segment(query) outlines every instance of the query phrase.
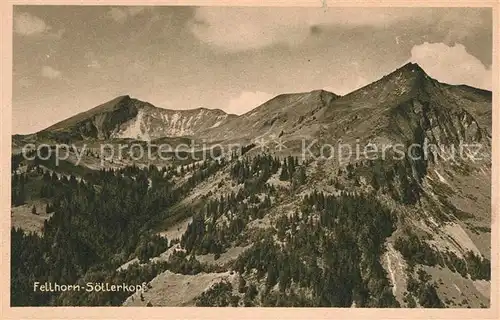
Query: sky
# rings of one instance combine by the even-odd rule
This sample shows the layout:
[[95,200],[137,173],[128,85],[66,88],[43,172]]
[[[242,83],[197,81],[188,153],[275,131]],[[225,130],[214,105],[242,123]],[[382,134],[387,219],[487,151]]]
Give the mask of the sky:
[[153,7],[97,6],[15,6],[13,20],[13,133],[32,133],[121,95],[127,95],[167,109],[218,108],[230,113],[242,114],[281,93],[300,92],[322,89],[343,95],[378,79],[410,61],[418,63],[432,78],[451,84],[466,84],[491,91],[492,75],[492,10],[487,8],[350,8],[180,7],[157,6]]

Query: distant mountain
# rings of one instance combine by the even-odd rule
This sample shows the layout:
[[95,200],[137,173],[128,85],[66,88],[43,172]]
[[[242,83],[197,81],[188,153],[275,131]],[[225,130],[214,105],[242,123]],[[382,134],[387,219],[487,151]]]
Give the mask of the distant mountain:
[[202,130],[219,126],[236,116],[225,113],[219,109],[211,109],[201,108],[186,110],[171,110],[156,107],[149,103],[138,100],[127,95],[118,97],[96,107],[55,124],[37,133],[36,137],[51,138],[55,140],[78,140],[91,138],[101,140],[127,138],[148,141],[163,137],[176,137],[193,135]]
[[226,140],[245,137],[249,139],[261,136],[270,136],[275,137],[291,130],[307,116],[326,106],[339,96],[323,90],[318,90],[310,92],[279,95],[241,116],[226,113],[219,109],[211,109],[201,108],[185,110],[171,110],[156,107],[149,103],[132,98],[128,95],[118,97],[91,109],[57,123],[33,135],[16,135],[14,140],[47,139],[56,141],[91,139],[103,140],[128,138],[145,141],[155,140],[160,138],[190,136],[210,141]]
[[[89,139],[105,140],[127,138],[145,141],[168,137],[179,137],[186,136],[213,142],[250,141],[262,138],[269,140],[279,138],[285,141],[307,138],[331,141],[341,138],[368,138],[376,134],[379,139],[398,140],[409,140],[414,133],[409,131],[431,129],[450,138],[458,139],[466,127],[468,134],[491,138],[491,92],[464,86],[453,86],[439,82],[429,77],[417,64],[409,63],[377,81],[342,97],[324,90],[279,95],[248,112],[239,116],[228,114],[219,109],[170,110],[156,107],[149,103],[125,96],[119,97],[53,125],[33,135],[24,136],[16,135],[14,140],[47,139],[59,141]],[[442,124],[444,120],[450,121],[450,127],[435,128],[435,124]]]
[[[319,130],[316,137],[326,140],[344,139],[353,141],[357,139],[364,140],[376,139],[388,142],[412,142],[416,139],[427,139],[431,142],[438,143],[444,143],[460,141],[487,140],[491,138],[490,130],[491,122],[491,92],[460,86],[454,86],[438,82],[427,75],[417,64],[409,63],[377,81],[340,98],[333,101],[328,108],[323,108],[313,115],[313,119],[307,119],[309,126],[315,125]],[[302,131],[295,131],[295,135],[300,135]]]
[[344,96],[340,96],[321,90],[306,93],[284,94],[276,97],[245,114],[234,118],[220,126],[204,130],[199,133],[204,139],[213,141],[256,140],[263,138],[269,141],[279,138],[283,141],[293,142],[305,139],[310,140],[317,139],[318,143],[357,142],[412,143],[419,139],[438,144],[461,141],[484,141],[489,145],[491,138],[491,92],[464,86],[455,86],[441,83],[430,77],[417,64],[409,63],[370,84]]
[[263,138],[268,139],[275,139],[284,135],[290,134],[302,126],[303,121],[316,113],[320,110],[329,107],[333,101],[339,98],[337,94],[322,90],[317,90],[309,92],[288,94],[282,94],[275,97],[252,110],[238,117],[232,119],[223,125],[216,128],[210,128],[201,132],[205,139],[217,141],[224,140],[245,139],[249,140]]

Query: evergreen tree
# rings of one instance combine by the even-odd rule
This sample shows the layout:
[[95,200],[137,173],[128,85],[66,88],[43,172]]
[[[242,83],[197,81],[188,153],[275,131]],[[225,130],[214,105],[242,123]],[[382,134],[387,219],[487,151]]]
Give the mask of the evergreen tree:
[[282,181],[286,181],[289,180],[289,175],[288,168],[286,164],[286,160],[285,159],[284,163],[281,168],[281,171],[279,179]]
[[246,289],[247,289],[246,286],[246,282],[244,278],[240,275],[239,277],[238,286],[238,291],[241,293],[245,293]]

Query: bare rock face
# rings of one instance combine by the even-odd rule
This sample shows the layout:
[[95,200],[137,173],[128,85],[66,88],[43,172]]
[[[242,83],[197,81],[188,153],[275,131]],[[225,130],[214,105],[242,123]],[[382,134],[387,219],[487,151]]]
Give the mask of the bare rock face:
[[129,138],[141,140],[153,140],[165,137],[171,137],[192,136],[203,130],[211,128],[215,128],[226,122],[236,116],[227,114],[221,110],[217,109],[213,110],[209,109],[201,108],[190,110],[170,110],[158,108],[148,104],[144,104],[139,107],[137,115],[133,118],[121,124],[112,134],[112,138]]

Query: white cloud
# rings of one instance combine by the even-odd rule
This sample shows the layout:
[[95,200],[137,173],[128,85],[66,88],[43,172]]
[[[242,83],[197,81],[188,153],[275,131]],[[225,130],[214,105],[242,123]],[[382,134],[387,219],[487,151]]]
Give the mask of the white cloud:
[[60,78],[62,75],[61,71],[58,70],[50,66],[43,66],[41,70],[41,74],[42,76],[47,78],[52,79]]
[[15,14],[14,19],[14,31],[19,34],[24,35],[31,35],[40,34],[50,30],[52,28],[46,24],[44,20],[41,19],[26,12]]
[[238,114],[242,114],[247,112],[253,109],[274,97],[274,95],[267,93],[258,91],[254,92],[244,91],[237,97],[230,100],[226,109],[224,110],[228,113]]
[[[413,21],[425,27],[446,25],[450,37],[462,36],[476,27],[485,23],[482,19],[476,19],[484,12],[469,8],[440,9],[430,8],[329,8],[325,11],[321,8],[277,8],[255,7],[201,7],[196,10],[195,18],[189,22],[190,31],[201,41],[230,52],[234,52],[261,48],[277,43],[289,45],[295,45],[300,43],[310,35],[311,27],[332,26],[338,25],[351,27],[368,26],[378,28],[386,28],[403,21]],[[455,35],[453,29],[463,29],[464,25],[468,29]]]
[[442,43],[425,43],[412,47],[410,61],[418,63],[431,77],[441,82],[452,84],[466,84],[474,87],[491,90],[492,86],[492,70],[483,65],[479,59],[468,53],[463,45],[458,43],[453,46],[448,46]]
[[109,17],[117,22],[122,23],[126,21],[129,17],[132,17],[137,15],[143,12],[145,8],[143,7],[114,7],[109,10],[107,14],[108,16]]
[[16,13],[14,16],[13,28],[15,33],[25,36],[39,36],[46,39],[61,39],[66,29],[59,29],[58,31],[52,32],[52,27],[47,24],[44,20],[31,14],[26,12]]

